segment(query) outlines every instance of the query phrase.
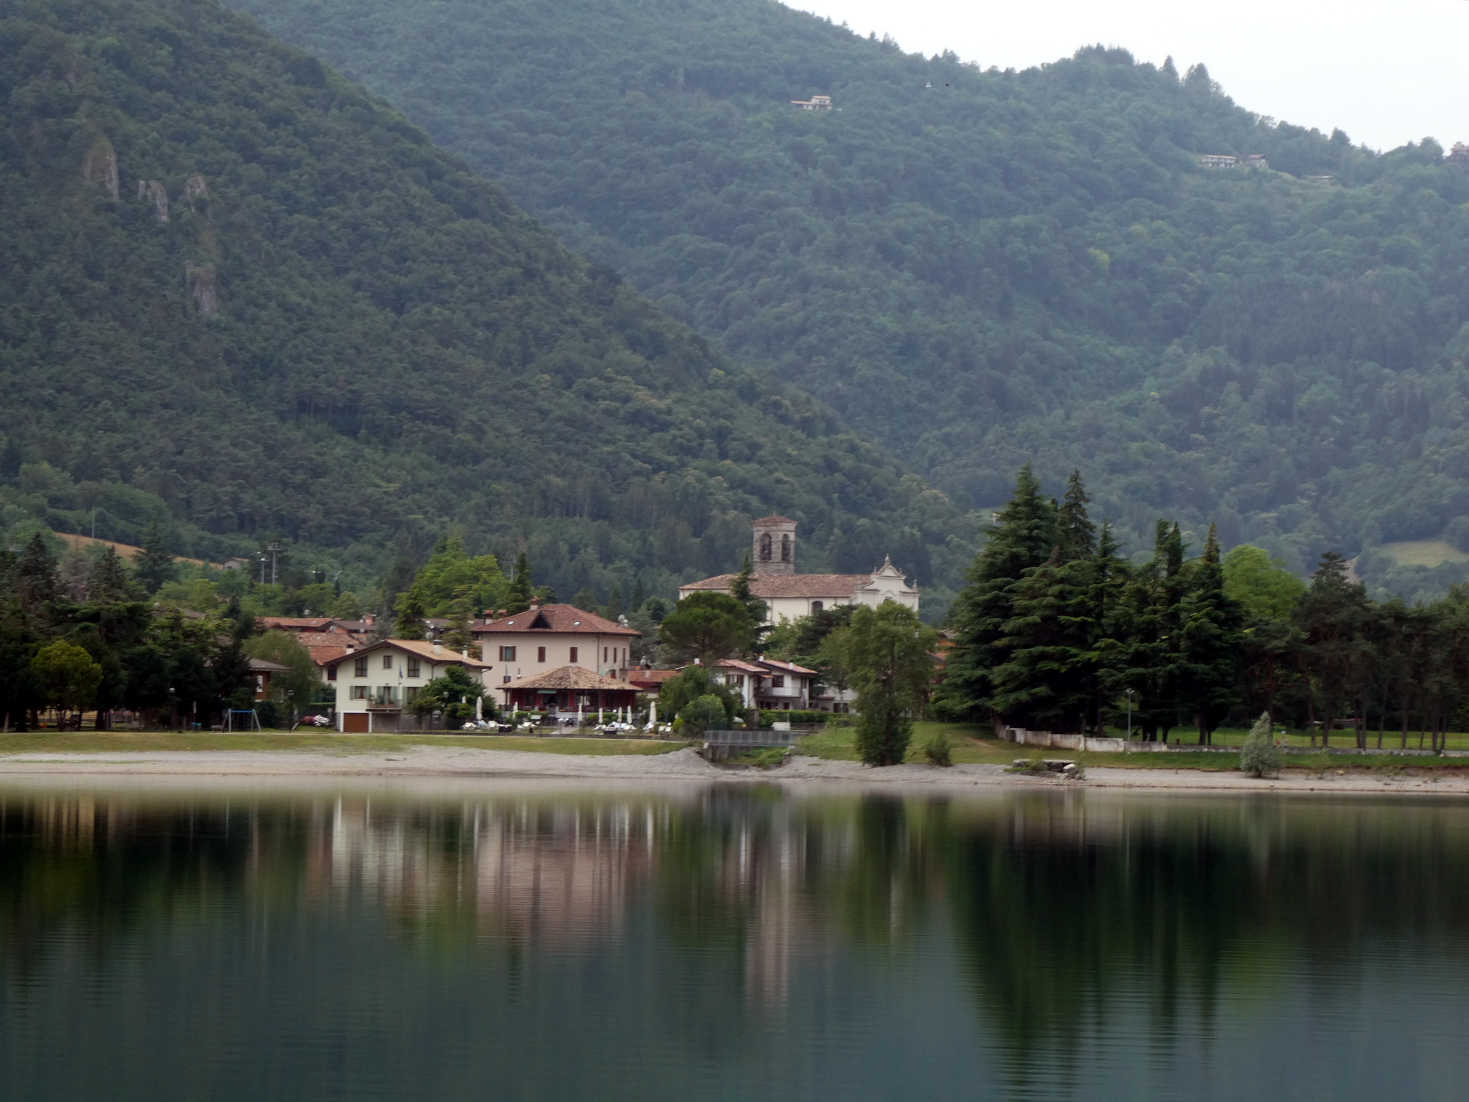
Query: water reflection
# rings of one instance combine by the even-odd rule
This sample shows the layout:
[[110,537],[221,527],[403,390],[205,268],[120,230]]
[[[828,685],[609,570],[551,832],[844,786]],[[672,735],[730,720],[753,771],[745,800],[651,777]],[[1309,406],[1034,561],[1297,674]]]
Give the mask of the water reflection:
[[[547,1095],[708,1093],[756,1098],[797,1081],[865,1097],[986,1081],[1008,1096],[1127,1097],[1144,1081],[1156,1097],[1293,1082],[1295,1093],[1365,1094],[1407,1077],[1428,1098],[1469,1068],[1451,1037],[1422,1034],[1425,1022],[1455,1020],[1465,972],[1457,946],[1469,923],[1469,808],[1459,803],[1124,798],[1076,790],[937,800],[866,796],[794,798],[775,789],[720,787],[648,795],[516,792],[448,798],[356,790],[292,798],[0,792],[0,1024],[35,1028],[59,1007],[147,1045],[146,1021],[119,1028],[113,987],[145,1002],[180,1040],[204,1047],[221,1066],[201,1080],[228,1098],[231,1061],[256,1060],[264,1043],[313,1097],[360,1097],[429,1082],[447,1092],[487,1070]],[[174,988],[202,985],[304,1027],[252,1027],[178,1019],[156,977],[175,969]],[[0,1048],[0,1069],[44,1096],[74,1094],[80,1080],[49,1072],[11,1036]],[[1353,1048],[1389,1025],[1417,1031],[1414,1045],[1364,1066]],[[412,1048],[413,1022],[475,1022],[446,1065],[442,1039]],[[340,1076],[326,1075],[315,1045],[338,1053]],[[575,1040],[577,1060],[546,1044],[547,1033]],[[340,1012],[322,1024],[319,1002]]]

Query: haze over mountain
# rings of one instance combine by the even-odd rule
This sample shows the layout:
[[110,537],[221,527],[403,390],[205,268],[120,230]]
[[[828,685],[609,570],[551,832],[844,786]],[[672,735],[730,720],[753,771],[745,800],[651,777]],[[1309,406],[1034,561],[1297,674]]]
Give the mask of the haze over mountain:
[[310,57],[276,43],[250,22],[201,0],[22,0],[0,20],[0,95],[9,106],[0,135],[0,286],[0,374],[8,400],[0,451],[0,508],[8,528],[35,518],[75,531],[100,516],[98,534],[136,542],[151,520],[173,518],[178,549],[216,559],[278,534],[320,562],[372,568],[404,541],[418,547],[458,523],[472,548],[528,549],[538,579],[559,589],[667,593],[689,576],[737,568],[751,515],[778,510],[800,518],[807,569],[871,570],[887,550],[941,599],[972,551],[973,524],[890,457],[846,430],[821,403],[739,368],[682,325],[668,320],[610,270],[575,257],[503,195],[395,113]]
[[[764,0],[433,0],[231,0],[285,36],[353,72],[566,237],[747,363],[828,400],[850,425],[897,449],[963,504],[986,507],[1004,499],[1017,467],[1030,458],[1050,488],[1079,466],[1104,515],[1140,544],[1160,513],[1195,527],[1217,518],[1224,543],[1259,542],[1305,572],[1328,547],[1352,554],[1391,541],[1445,538],[1469,550],[1469,441],[1464,440],[1469,177],[1431,141],[1377,156],[1346,139],[1263,119],[1236,107],[1200,67],[1181,74],[1100,49],[1023,74],[982,72],[951,57],[925,60]],[[1412,591],[1450,581],[1393,573],[1391,559],[1370,553],[1359,564],[1372,578]],[[1269,167],[1203,168],[1208,155],[1263,155]],[[833,111],[797,109],[814,93],[832,96]]]

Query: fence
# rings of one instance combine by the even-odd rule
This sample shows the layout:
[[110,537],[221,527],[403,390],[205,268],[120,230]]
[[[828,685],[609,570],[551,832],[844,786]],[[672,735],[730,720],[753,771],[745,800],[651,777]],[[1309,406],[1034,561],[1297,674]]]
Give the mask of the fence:
[[1163,743],[1129,742],[1122,738],[1093,736],[1036,731],[1013,727],[1005,727],[1003,738],[1018,744],[1044,748],[1102,752],[1148,752],[1165,751],[1169,748]]

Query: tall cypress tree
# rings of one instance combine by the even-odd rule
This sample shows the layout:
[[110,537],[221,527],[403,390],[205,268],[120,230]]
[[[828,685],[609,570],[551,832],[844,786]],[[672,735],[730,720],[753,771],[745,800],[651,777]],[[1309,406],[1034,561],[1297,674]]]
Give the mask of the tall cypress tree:
[[522,550],[517,556],[508,596],[507,613],[512,615],[527,610],[534,595],[530,566],[526,552]]
[[1028,463],[1019,473],[1015,493],[988,530],[986,542],[969,571],[967,584],[956,598],[950,620],[955,643],[949,657],[944,680],[935,696],[935,706],[947,715],[975,719],[995,715],[991,670],[1010,659],[1010,650],[1005,644],[1008,623],[1015,614],[1016,590],[1027,571],[1047,562],[1056,542],[1056,505],[1043,495]]
[[1242,617],[1237,605],[1225,594],[1220,550],[1215,526],[1211,524],[1202,557],[1191,565],[1178,616],[1181,645],[1181,689],[1185,698],[1192,702],[1200,745],[1211,745],[1213,731],[1235,701],[1240,650]]
[[173,578],[175,571],[174,559],[168,549],[162,526],[155,520],[151,521],[142,544],[142,550],[136,561],[136,576],[148,596],[153,595],[166,582]]

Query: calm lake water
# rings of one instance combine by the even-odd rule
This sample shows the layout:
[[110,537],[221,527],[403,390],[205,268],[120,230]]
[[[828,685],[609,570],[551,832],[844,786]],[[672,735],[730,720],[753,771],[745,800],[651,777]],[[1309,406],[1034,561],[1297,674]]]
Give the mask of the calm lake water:
[[774,789],[719,786],[634,794],[535,787],[434,792],[357,788],[290,795],[0,789],[0,1095],[15,1099],[494,1099],[1055,1098],[1461,1099],[1469,1089],[1469,803],[1272,798],[1138,798],[1066,789],[947,799],[792,795]]

